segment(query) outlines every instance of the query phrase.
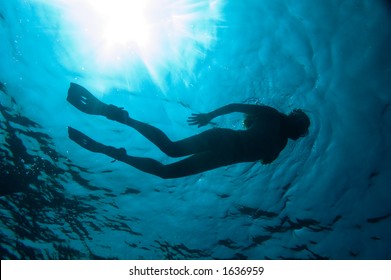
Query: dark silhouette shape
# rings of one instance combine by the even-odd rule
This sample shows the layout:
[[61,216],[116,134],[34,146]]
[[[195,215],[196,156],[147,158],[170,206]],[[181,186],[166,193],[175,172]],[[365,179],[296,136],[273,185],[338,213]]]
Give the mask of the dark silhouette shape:
[[172,164],[164,165],[153,159],[127,155],[126,150],[104,145],[95,141],[74,128],[68,127],[69,137],[81,146],[93,152],[106,154],[110,157],[128,164],[142,171],[164,178],[177,178],[195,174],[220,167],[242,162],[252,162],[260,160],[265,164],[270,163],[275,160],[286,145],[289,138],[295,140],[307,134],[310,121],[306,114],[300,110],[295,110],[287,116],[268,106],[237,104],[228,105],[206,114],[193,114],[188,120],[189,125],[206,126],[214,117],[235,112],[239,112],[247,114],[245,122],[248,130],[235,130],[219,128],[210,129],[199,134],[179,141],[173,142],[160,130],[152,126],[129,117],[128,112],[121,108],[101,102],[82,86],[71,82],[67,99],[70,103],[85,113],[104,116],[110,119],[127,125],[135,129],[153,143],[162,151],[171,157],[188,157]]

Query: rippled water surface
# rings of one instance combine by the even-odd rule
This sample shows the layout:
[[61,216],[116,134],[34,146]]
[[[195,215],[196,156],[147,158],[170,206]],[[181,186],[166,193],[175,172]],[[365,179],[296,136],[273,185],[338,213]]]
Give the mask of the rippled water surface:
[[[71,20],[69,13],[81,13],[86,7],[74,1],[2,1],[0,5],[0,156],[0,254],[2,259],[345,259],[391,259],[391,93],[389,83],[391,75],[391,7],[382,0],[254,1],[162,1],[158,9],[149,7],[154,28],[159,26],[159,32],[150,33],[152,45],[135,36],[133,46],[115,50],[91,37],[96,31],[84,21]],[[105,102],[124,107],[135,118],[159,127],[175,140],[196,134],[208,128],[188,127],[186,120],[191,113],[207,112],[229,103],[266,104],[286,113],[295,108],[303,108],[311,118],[310,134],[297,142],[290,142],[273,164],[242,163],[183,178],[163,180],[101,155],[86,151],[68,138],[67,126],[76,127],[100,142],[127,149],[129,154],[150,157],[165,163],[173,161],[135,131],[102,117],[83,114],[65,101],[70,81],[87,87]],[[241,129],[243,116],[236,114],[216,119],[214,126]]]

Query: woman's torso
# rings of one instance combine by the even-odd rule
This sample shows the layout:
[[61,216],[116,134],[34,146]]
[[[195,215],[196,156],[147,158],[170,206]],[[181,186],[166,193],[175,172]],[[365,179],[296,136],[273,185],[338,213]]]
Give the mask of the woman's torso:
[[270,107],[261,107],[264,108],[255,115],[251,115],[251,126],[246,130],[241,130],[237,131],[239,142],[236,144],[240,147],[237,148],[241,150],[238,160],[243,161],[253,161],[260,160],[264,163],[269,163],[276,159],[281,151],[286,146],[287,138],[284,134],[283,129],[283,119],[285,116],[274,109]]

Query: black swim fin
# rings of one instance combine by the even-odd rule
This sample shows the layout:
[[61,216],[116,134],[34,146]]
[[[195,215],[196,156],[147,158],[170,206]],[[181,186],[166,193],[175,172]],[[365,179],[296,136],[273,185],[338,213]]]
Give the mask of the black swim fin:
[[104,151],[106,146],[98,142],[97,142],[81,132],[71,127],[68,127],[68,132],[69,138],[78,144],[82,147],[93,152],[100,152]]
[[74,83],[70,83],[70,87],[68,91],[67,101],[77,108],[81,111],[88,114],[99,115],[105,115],[105,111],[107,110],[108,105],[104,103],[99,100],[85,88],[79,85]]
[[68,91],[67,101],[77,108],[81,111],[88,114],[105,116],[109,119],[117,121],[126,124],[128,120],[129,116],[128,112],[122,108],[109,104],[111,105],[106,104],[98,99],[91,93],[83,87],[79,85],[74,83],[70,83],[70,87]]
[[69,138],[82,147],[92,152],[105,154],[115,159],[119,159],[124,157],[125,155],[126,157],[126,150],[122,148],[118,149],[111,146],[107,146],[96,141],[79,131],[71,127],[68,127],[68,132]]

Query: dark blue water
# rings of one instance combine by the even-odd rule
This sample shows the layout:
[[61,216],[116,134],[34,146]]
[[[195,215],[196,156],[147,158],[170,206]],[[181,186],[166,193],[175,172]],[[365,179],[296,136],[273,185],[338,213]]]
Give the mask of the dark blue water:
[[[159,6],[144,6],[146,26],[143,22],[121,22],[130,28],[111,27],[102,35],[98,30],[106,30],[100,16],[108,7],[92,9],[89,1],[3,1],[0,5],[0,141],[0,259],[368,259],[391,259],[391,93],[389,83],[391,72],[391,41],[390,8],[387,1],[376,0],[314,1],[175,1],[163,0]],[[123,106],[135,118],[161,128],[175,141],[212,127],[243,129],[241,114],[218,118],[215,125],[200,129],[188,126],[186,120],[191,113],[207,112],[229,103],[266,104],[286,113],[295,108],[303,108],[312,119],[309,136],[289,144],[273,164],[242,163],[183,178],[164,180],[98,154],[83,149],[68,138],[67,127],[72,126],[103,143],[126,148],[129,154],[153,158],[165,163],[174,162],[135,131],[105,118],[82,113],[65,101],[70,81],[84,85],[105,102]]]

